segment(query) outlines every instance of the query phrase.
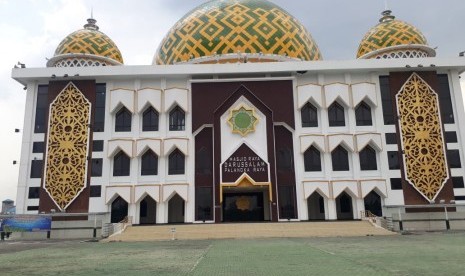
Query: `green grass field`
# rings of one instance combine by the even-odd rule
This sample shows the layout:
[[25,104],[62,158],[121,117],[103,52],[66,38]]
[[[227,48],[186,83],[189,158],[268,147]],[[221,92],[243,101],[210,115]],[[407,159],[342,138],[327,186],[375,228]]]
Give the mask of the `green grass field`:
[[345,238],[296,238],[188,241],[145,242],[129,243],[118,242],[106,243],[74,242],[30,243],[25,242],[13,243],[6,241],[0,244],[0,275],[346,275],[465,275],[465,233],[427,233],[419,235]]

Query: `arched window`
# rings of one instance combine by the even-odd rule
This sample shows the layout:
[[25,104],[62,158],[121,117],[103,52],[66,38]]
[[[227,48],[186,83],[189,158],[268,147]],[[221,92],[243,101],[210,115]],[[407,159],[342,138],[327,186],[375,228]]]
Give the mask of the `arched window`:
[[115,155],[113,165],[113,176],[129,176],[130,174],[130,158],[122,151],[119,152],[119,153]]
[[141,175],[157,175],[158,173],[158,156],[151,150],[149,150],[143,154],[141,158]]
[[178,106],[174,107],[169,114],[169,130],[172,131],[181,131],[185,130],[185,112]]
[[320,171],[322,170],[321,163],[321,155],[319,151],[316,147],[312,146],[306,150],[304,154],[304,163],[305,171],[308,172]]
[[128,110],[127,108],[123,107],[116,113],[115,120],[115,131],[118,132],[129,132],[131,131],[131,127],[132,115]]
[[311,104],[308,101],[306,105],[302,107],[301,111],[302,127],[318,127],[318,111],[316,107]]
[[169,155],[168,174],[171,175],[181,175],[185,173],[185,157],[183,153],[180,150],[176,149]]
[[371,170],[377,170],[377,163],[376,152],[372,147],[368,145],[363,150],[359,152],[360,166],[360,167],[362,171]]
[[356,125],[359,126],[371,126],[372,124],[372,115],[370,106],[364,102],[362,102],[356,107],[355,111],[356,119]]
[[332,163],[333,171],[349,171],[349,163],[348,154],[347,150],[343,147],[342,146],[338,146],[337,148],[333,150],[331,154],[332,158]]
[[143,113],[143,122],[142,131],[158,131],[159,129],[159,115],[157,111],[152,107],[150,105],[150,107],[146,109]]
[[111,223],[118,223],[125,219],[128,214],[128,204],[124,199],[119,196],[112,202],[111,207]]
[[345,120],[344,107],[339,104],[338,102],[334,102],[328,109],[328,113],[329,125],[330,127],[345,126]]

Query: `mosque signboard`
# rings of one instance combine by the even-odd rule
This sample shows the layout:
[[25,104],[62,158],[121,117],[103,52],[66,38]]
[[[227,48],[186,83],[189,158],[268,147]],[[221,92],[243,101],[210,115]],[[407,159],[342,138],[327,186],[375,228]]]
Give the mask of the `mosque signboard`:
[[232,155],[223,162],[221,166],[222,174],[222,183],[232,183],[237,181],[244,173],[250,176],[254,181],[259,182],[269,182],[269,164],[266,162],[245,144],[242,144]]

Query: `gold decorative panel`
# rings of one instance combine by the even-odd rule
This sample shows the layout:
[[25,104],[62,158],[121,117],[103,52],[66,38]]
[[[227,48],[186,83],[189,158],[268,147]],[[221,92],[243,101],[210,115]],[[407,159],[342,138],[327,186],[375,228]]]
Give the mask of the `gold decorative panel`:
[[61,210],[65,210],[78,196],[86,186],[88,145],[90,132],[89,127],[91,115],[91,104],[71,81],[61,93],[59,94],[50,107],[46,159],[45,177],[44,188],[56,204]]
[[439,193],[449,177],[448,173],[447,166],[442,126],[439,107],[438,96],[432,88],[417,74],[413,73],[396,96],[400,126],[402,147],[404,153],[403,157],[406,180],[429,201],[433,201]]

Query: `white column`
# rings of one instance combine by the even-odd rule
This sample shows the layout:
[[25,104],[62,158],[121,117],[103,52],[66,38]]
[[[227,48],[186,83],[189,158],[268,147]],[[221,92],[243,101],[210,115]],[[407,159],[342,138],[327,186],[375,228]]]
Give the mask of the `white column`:
[[353,201],[355,201],[356,204],[355,204],[353,212],[354,212],[354,219],[361,219],[361,214],[359,213],[365,209],[364,204],[364,199],[355,198]]
[[168,222],[168,202],[160,202],[157,206],[157,219],[156,223],[159,224],[164,224]]
[[328,219],[331,220],[337,220],[337,216],[336,201],[335,199],[328,199],[327,203],[328,207]]

